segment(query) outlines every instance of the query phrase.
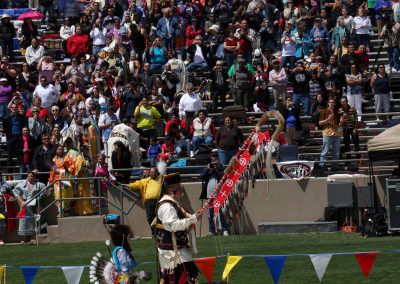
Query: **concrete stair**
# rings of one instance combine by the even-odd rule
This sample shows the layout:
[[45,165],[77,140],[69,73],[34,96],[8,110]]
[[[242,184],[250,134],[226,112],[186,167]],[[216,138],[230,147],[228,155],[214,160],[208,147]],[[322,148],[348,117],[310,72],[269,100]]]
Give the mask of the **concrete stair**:
[[337,231],[337,221],[331,222],[326,222],[304,221],[298,221],[296,222],[270,222],[258,223],[258,234],[266,234],[289,233],[299,233],[320,232],[333,232]]
[[72,217],[58,218],[58,225],[51,225],[47,227],[47,235],[40,235],[39,239],[41,243],[73,243],[95,241],[103,241],[109,239],[109,235],[103,223],[103,216],[76,216]]

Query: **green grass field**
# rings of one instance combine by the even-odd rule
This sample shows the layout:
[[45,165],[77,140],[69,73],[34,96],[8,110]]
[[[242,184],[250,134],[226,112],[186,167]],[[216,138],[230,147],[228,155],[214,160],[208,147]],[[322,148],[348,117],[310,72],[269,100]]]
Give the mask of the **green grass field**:
[[[254,254],[261,255],[288,254],[304,254],[336,252],[371,251],[395,250],[400,248],[400,237],[387,237],[363,239],[358,234],[338,233],[309,234],[286,234],[263,236],[238,236],[199,238],[198,243],[199,252],[198,257],[221,255],[225,254],[238,255]],[[41,265],[46,266],[61,265],[88,265],[93,255],[98,251],[104,255],[108,255],[106,246],[101,242],[90,242],[92,243],[68,244],[53,244],[36,246],[32,245],[11,245],[0,248],[0,264],[15,265]],[[368,279],[365,280],[354,255],[343,255],[333,256],[323,279],[323,283],[399,283],[400,273],[398,266],[400,262],[400,253],[381,253],[377,257]],[[273,283],[269,270],[263,258],[243,258],[230,274],[229,283]],[[280,283],[319,283],[312,264],[309,257],[299,256],[288,257],[282,272]],[[153,240],[133,240],[132,245],[137,263],[155,261],[155,248]],[[61,269],[40,269],[33,283],[67,283]],[[20,270],[9,268],[7,272],[7,284],[24,283],[23,275]],[[214,280],[219,282],[226,262],[226,257],[217,258],[214,273]],[[145,264],[138,268],[156,273],[156,264]],[[88,274],[88,269],[85,269],[81,279],[81,283],[89,283]],[[156,283],[156,277],[149,283]],[[201,277],[201,283],[205,283],[205,279]]]

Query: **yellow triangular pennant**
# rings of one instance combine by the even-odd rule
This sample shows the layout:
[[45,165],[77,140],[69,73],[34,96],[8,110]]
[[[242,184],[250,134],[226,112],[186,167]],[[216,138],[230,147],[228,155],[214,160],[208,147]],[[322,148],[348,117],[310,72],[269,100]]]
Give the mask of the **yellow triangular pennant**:
[[3,283],[3,275],[6,268],[5,266],[0,266],[0,284]]
[[241,256],[228,256],[227,258],[227,262],[224,270],[222,275],[222,279],[225,280],[228,276],[230,272],[238,263],[242,258]]

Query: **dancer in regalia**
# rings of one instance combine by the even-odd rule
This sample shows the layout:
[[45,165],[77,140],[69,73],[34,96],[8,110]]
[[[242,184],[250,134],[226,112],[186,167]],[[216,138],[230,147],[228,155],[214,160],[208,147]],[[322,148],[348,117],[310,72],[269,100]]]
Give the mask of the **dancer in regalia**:
[[[132,250],[130,246],[130,239],[133,235],[129,226],[125,225],[115,224],[109,232],[114,248],[112,252],[109,250],[111,257],[110,262],[98,252],[92,259],[89,274],[90,282],[108,284],[138,284],[143,280],[148,281],[152,277],[151,273],[143,271],[133,271],[137,264],[132,254]],[[106,241],[107,246],[109,246],[110,242]]]
[[158,201],[156,224],[156,234],[157,248],[160,270],[160,283],[197,283],[198,269],[193,260],[193,254],[192,250],[196,252],[194,225],[201,217],[203,211],[192,215],[186,212],[179,202],[184,197],[185,191],[180,182],[180,174],[172,174],[164,176],[164,191],[165,195]]

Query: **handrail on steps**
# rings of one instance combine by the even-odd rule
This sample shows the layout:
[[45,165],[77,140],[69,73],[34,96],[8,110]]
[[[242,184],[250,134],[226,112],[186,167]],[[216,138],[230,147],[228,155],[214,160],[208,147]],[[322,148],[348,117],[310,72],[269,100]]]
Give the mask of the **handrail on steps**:
[[[118,190],[120,196],[119,200],[120,202],[120,206],[109,200],[105,197],[100,195],[102,191],[98,190],[98,196],[83,197],[63,198],[60,194],[61,213],[61,217],[63,217],[63,200],[84,200],[88,199],[93,200],[104,200],[116,209],[121,212],[121,220],[124,224],[124,215],[128,215],[131,211],[136,203],[137,200],[140,199],[140,194],[134,191],[129,191],[122,186],[112,183],[108,185]],[[77,177],[75,178],[65,178],[57,179],[49,184],[25,202],[27,205],[34,200],[41,197],[48,192],[49,189],[52,189],[54,184],[58,182],[65,181],[69,181],[73,182],[74,192],[76,192],[77,181],[84,180],[96,180],[98,184],[98,188],[100,188],[100,182],[108,177]],[[123,198],[125,197],[131,199],[130,205],[128,210],[124,210],[124,205]],[[49,209],[57,200],[52,200],[46,207],[39,211],[40,215]],[[37,203],[38,209],[40,206],[40,199]],[[101,215],[101,206],[99,206],[99,215]]]

